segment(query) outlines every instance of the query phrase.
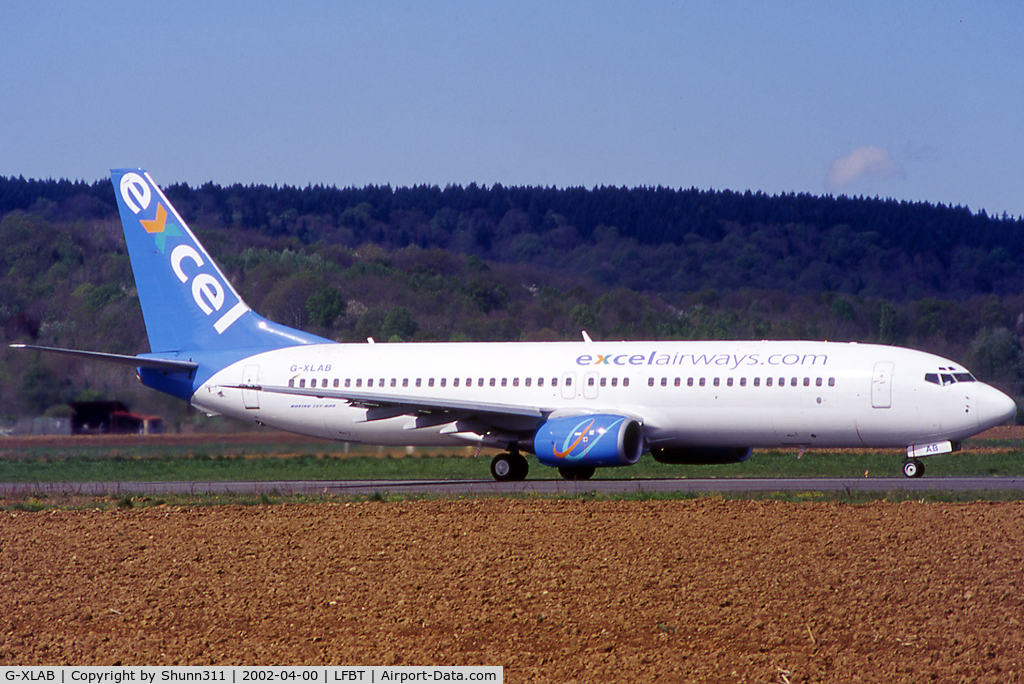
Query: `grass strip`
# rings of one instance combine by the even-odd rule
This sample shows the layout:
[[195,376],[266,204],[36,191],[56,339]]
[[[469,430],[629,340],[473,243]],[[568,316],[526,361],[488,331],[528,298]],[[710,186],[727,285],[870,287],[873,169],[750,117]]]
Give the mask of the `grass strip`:
[[712,498],[728,501],[777,501],[796,504],[820,504],[863,505],[877,502],[894,503],[914,502],[920,504],[942,503],[1017,502],[1024,500],[1024,493],[1016,491],[974,491],[966,492],[944,491],[911,492],[905,491],[879,492],[762,492],[710,494],[687,492],[609,495],[589,491],[576,494],[544,495],[540,494],[466,495],[450,496],[379,493],[371,495],[348,496],[342,495],[281,495],[273,492],[256,495],[230,494],[169,495],[160,497],[123,495],[117,497],[103,496],[91,497],[27,495],[0,499],[0,511],[29,513],[59,510],[125,510],[158,507],[200,508],[222,506],[281,506],[339,504],[385,505],[413,501],[495,498],[531,500],[563,500],[569,502],[614,501],[664,501]]
[[[194,481],[331,480],[409,479],[444,480],[489,479],[490,453],[476,458],[449,454],[411,456],[390,454],[382,456],[355,455],[333,450],[285,456],[287,450],[295,451],[295,445],[266,445],[258,451],[228,443],[213,443],[199,447],[139,448],[121,447],[113,453],[101,453],[92,448],[77,451],[58,447],[37,447],[13,457],[9,452],[0,456],[0,483]],[[752,477],[901,477],[902,451],[797,451],[757,450],[747,462],[733,464],[692,466],[659,464],[647,455],[634,467],[598,469],[595,479],[706,478]],[[927,477],[976,476],[1024,476],[1024,459],[1020,450],[988,447],[925,459]],[[530,459],[530,479],[558,479],[558,472]]]

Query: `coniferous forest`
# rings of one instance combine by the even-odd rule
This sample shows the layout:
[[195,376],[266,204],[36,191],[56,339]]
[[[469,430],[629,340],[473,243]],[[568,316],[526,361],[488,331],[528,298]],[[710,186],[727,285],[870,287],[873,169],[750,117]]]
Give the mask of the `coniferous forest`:
[[[449,186],[334,188],[206,185],[171,185],[165,192],[250,305],[268,318],[342,341],[519,340],[579,339],[583,329],[595,339],[828,339],[903,345],[935,352],[963,362],[979,376],[1020,397],[1024,378],[1024,218],[975,213],[966,208],[878,199],[661,188],[576,188]],[[2,419],[66,412],[69,399],[118,398],[138,410],[163,414],[171,425],[186,420],[186,405],[144,389],[126,369],[7,349],[7,343],[20,342],[135,354],[148,348],[110,180],[92,183],[0,177],[0,321],[3,325]]]

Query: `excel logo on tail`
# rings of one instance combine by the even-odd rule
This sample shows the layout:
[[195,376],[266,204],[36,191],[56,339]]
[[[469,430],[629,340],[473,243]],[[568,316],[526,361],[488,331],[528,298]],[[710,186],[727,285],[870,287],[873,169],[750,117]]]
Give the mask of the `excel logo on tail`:
[[[150,186],[142,177],[135,173],[126,173],[122,178],[120,184],[121,195],[128,208],[136,215],[149,208],[152,198],[152,191]],[[184,236],[181,227],[172,219],[169,224],[167,211],[163,204],[158,200],[154,219],[140,219],[140,223],[147,233],[154,235],[156,247],[160,253],[165,253],[167,237],[172,236]]]
[[[153,218],[139,218],[139,223],[146,233],[153,236],[157,251],[165,255],[169,238],[178,237],[191,241],[176,213],[168,214],[169,204],[161,194],[157,199],[155,211],[149,211],[154,199],[153,186],[138,173],[128,172],[121,177],[119,190],[122,199],[129,210],[137,216],[144,213]],[[172,270],[180,282],[184,284],[191,282],[191,294],[196,305],[207,316],[220,312],[226,301],[226,294],[229,290],[218,277],[215,267],[207,263],[200,251],[187,241],[171,240],[179,243],[170,250],[169,260]],[[241,300],[217,318],[214,327],[219,335],[229,328],[248,308]]]

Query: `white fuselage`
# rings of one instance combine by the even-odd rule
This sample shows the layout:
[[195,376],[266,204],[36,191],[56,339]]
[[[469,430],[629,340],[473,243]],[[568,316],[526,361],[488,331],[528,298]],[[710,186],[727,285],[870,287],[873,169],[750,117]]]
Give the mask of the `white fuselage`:
[[[413,414],[351,405],[345,398],[315,397],[315,388],[422,399],[425,405],[440,399],[538,408],[551,416],[598,412],[631,416],[642,422],[647,446],[722,446],[901,447],[941,440],[959,440],[1007,420],[1016,408],[1008,396],[981,382],[954,380],[970,377],[962,367],[938,356],[898,347],[818,342],[764,342],[602,342],[339,344],[298,346],[253,355],[218,372],[193,394],[192,403],[201,409],[312,436],[369,444],[419,446],[465,444],[473,439],[471,414],[457,427],[445,420],[417,420]],[[294,396],[238,387],[306,387],[312,396]],[[508,416],[503,427],[515,431],[517,418]]]

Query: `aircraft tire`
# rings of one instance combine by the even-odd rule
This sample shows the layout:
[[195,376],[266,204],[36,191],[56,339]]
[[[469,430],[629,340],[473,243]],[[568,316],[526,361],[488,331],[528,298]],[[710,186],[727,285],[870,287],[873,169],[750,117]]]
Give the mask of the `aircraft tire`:
[[491,462],[490,469],[492,476],[496,481],[518,481],[525,480],[529,467],[526,458],[519,454],[502,453],[495,456]]
[[502,453],[495,456],[492,460],[490,466],[490,471],[494,479],[498,481],[506,481],[511,480],[515,470],[511,455],[507,453]]
[[577,468],[559,467],[558,470],[563,479],[571,481],[583,481],[591,479],[596,470],[593,466],[589,467],[581,467]]
[[511,458],[514,468],[514,476],[512,479],[519,481],[525,480],[529,471],[529,464],[526,458],[520,454],[512,454]]
[[924,466],[919,459],[906,459],[903,464],[903,474],[909,478],[921,478],[924,474]]

